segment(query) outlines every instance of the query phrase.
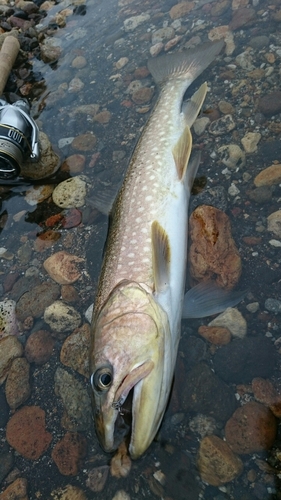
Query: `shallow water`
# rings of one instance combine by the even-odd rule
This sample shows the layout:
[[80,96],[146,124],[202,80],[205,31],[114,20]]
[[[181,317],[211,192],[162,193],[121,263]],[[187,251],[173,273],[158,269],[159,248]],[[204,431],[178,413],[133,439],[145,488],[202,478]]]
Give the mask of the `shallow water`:
[[[31,365],[31,394],[24,404],[39,406],[46,411],[46,427],[53,437],[51,444],[38,460],[29,460],[16,453],[13,465],[28,482],[28,496],[29,500],[53,498],[50,493],[69,484],[79,487],[88,499],[94,498],[112,499],[119,490],[124,490],[131,499],[147,498],[182,499],[280,499],[280,429],[276,433],[276,438],[269,450],[239,455],[244,467],[239,477],[219,487],[202,482],[197,465],[199,445],[206,432],[224,438],[224,426],[236,407],[256,400],[251,381],[258,377],[271,380],[277,390],[281,388],[280,369],[280,306],[264,304],[268,298],[280,300],[280,238],[267,230],[267,217],[280,208],[281,190],[277,181],[264,201],[252,197],[254,179],[261,170],[281,160],[280,133],[280,113],[263,115],[260,111],[259,98],[280,89],[281,64],[280,7],[279,2],[199,2],[185,15],[173,21],[169,13],[175,1],[111,1],[104,2],[90,1],[86,3],[86,11],[80,7],[66,19],[66,27],[58,28],[52,21],[55,14],[68,6],[64,1],[51,9],[39,29],[49,26],[48,36],[62,48],[57,61],[47,64],[35,57],[30,60],[35,74],[40,73],[43,84],[32,101],[32,113],[60,156],[62,162],[71,155],[80,154],[86,158],[81,174],[87,176],[88,191],[84,206],[78,207],[83,221],[67,229],[57,225],[52,228],[59,238],[47,248],[34,247],[34,242],[49,229],[45,220],[61,211],[49,198],[37,205],[28,204],[25,197],[25,186],[17,186],[2,194],[1,227],[1,246],[9,252],[1,259],[2,287],[1,301],[8,298],[18,301],[23,292],[7,288],[7,276],[12,273],[17,275],[17,279],[32,273],[42,282],[49,281],[42,263],[53,253],[65,250],[86,260],[80,266],[83,275],[74,285],[78,293],[78,300],[73,304],[85,323],[84,314],[94,299],[107,231],[107,217],[92,207],[91,199],[96,190],[107,192],[112,197],[119,186],[133,150],[156,99],[157,89],[151,103],[135,104],[127,88],[132,81],[139,80],[142,86],[154,87],[151,77],[143,72],[140,79],[134,70],[144,67],[149,57],[153,33],[163,27],[173,27],[175,33],[163,43],[179,35],[174,52],[194,38],[194,43],[206,41],[214,27],[228,25],[234,40],[227,45],[228,55],[223,53],[188,90],[187,97],[206,79],[210,89],[205,102],[202,116],[211,116],[221,100],[231,104],[235,129],[228,131],[225,124],[221,135],[211,135],[207,129],[200,137],[193,133],[195,148],[202,149],[202,160],[199,171],[204,186],[191,202],[191,211],[199,203],[210,203],[225,211],[230,218],[232,233],[242,259],[242,274],[238,287],[248,290],[245,300],[237,307],[247,321],[247,335],[254,343],[243,348],[250,351],[238,373],[226,374],[224,365],[215,358],[216,348],[198,335],[198,327],[210,320],[184,320],[174,385],[169,406],[158,436],[144,456],[133,464],[128,477],[118,479],[109,474],[102,492],[94,492],[85,484],[92,468],[110,464],[111,456],[101,451],[92,424],[77,430],[87,438],[87,452],[78,473],[74,475],[61,475],[50,454],[55,444],[61,440],[67,429],[61,425],[63,407],[60,397],[54,391],[54,376],[58,367],[65,368],[60,361],[60,351],[66,334],[56,336],[54,353],[46,363],[40,366]],[[241,140],[247,132],[259,132],[261,136],[256,152],[246,154],[246,163],[244,167],[226,168],[218,151],[219,147],[237,143],[243,151]],[[98,139],[93,150],[84,150],[71,144],[73,139],[89,132]],[[20,337],[23,346],[32,331],[50,329],[41,316],[33,318],[33,324]],[[142,14],[150,16],[132,31],[124,32],[124,20]],[[99,105],[99,112],[109,111],[108,123],[98,123],[94,114],[79,106]],[[86,64],[82,69],[73,68],[72,63],[76,56],[85,57]],[[207,366],[213,370],[221,382],[210,383],[211,373],[201,376]],[[89,384],[86,378],[68,369],[85,388]],[[241,63],[235,58],[245,50],[251,59]],[[250,11],[249,22],[238,25],[236,10],[243,20]],[[114,65],[123,57],[129,58],[127,64],[120,68]],[[255,348],[261,337],[262,341],[263,358]],[[226,364],[234,357],[233,352],[225,350]],[[245,306],[258,302],[258,308],[252,312]],[[189,401],[197,397],[199,402],[190,409]],[[3,445],[6,436],[4,426],[0,431]],[[4,490],[8,483],[3,480],[1,486]],[[223,193],[215,198],[211,192]],[[241,351],[233,363],[243,356]],[[220,383],[227,387],[225,394]],[[255,38],[262,35],[264,40]]]

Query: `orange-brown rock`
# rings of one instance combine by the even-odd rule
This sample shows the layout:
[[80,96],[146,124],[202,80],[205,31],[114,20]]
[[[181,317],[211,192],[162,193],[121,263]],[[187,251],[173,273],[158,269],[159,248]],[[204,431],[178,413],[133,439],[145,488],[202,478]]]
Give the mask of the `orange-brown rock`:
[[220,438],[214,435],[210,435],[203,438],[200,444],[198,456],[197,464],[202,480],[214,486],[220,486],[232,480],[241,474],[243,467],[242,461],[235,455],[227,444]]
[[118,449],[116,453],[113,457],[111,461],[110,468],[111,475],[118,478],[125,477],[127,477],[131,469],[131,460],[128,454],[128,451],[126,446],[124,442],[122,442]]
[[256,187],[267,186],[278,184],[281,182],[281,164],[274,164],[261,171],[254,179],[254,183]]
[[0,494],[0,500],[28,500],[27,489],[27,480],[24,478],[18,478],[6,488],[3,493]]
[[62,475],[69,475],[73,476],[77,475],[81,467],[82,463],[82,459],[85,457],[87,448],[87,442],[85,437],[79,433],[75,433],[67,432],[61,441],[56,444],[52,452],[52,458],[56,464],[59,470]]
[[25,406],[15,413],[8,422],[6,430],[6,438],[9,444],[20,454],[26,458],[32,460],[37,460],[47,449],[52,439],[52,435],[46,431],[45,424],[45,412],[39,406]]
[[270,381],[262,378],[257,377],[252,380],[252,387],[254,394],[256,400],[264,404],[269,407],[272,412],[277,418],[281,418],[281,394],[279,394],[273,385]]
[[194,2],[185,1],[177,4],[172,7],[169,12],[171,18],[173,19],[177,19],[187,14],[192,10],[194,6]]
[[225,435],[226,441],[233,451],[239,454],[247,454],[264,451],[270,448],[273,444],[276,436],[277,428],[277,421],[270,409],[259,403],[252,401],[237,409],[225,425]]
[[46,363],[52,355],[55,342],[51,335],[49,331],[43,330],[39,330],[32,333],[28,338],[25,347],[25,355],[28,361],[31,363],[33,362],[39,365]]
[[232,289],[237,283],[241,274],[241,259],[237,248],[231,234],[231,228],[228,216],[223,212],[211,206],[201,205],[192,213],[189,219],[190,249],[189,247],[189,267],[190,274],[193,284],[200,281],[204,281],[215,280],[218,285],[227,289]]
[[84,259],[74,255],[62,250],[53,254],[48,258],[47,258],[43,264],[44,268],[52,279],[58,283],[63,285],[67,284],[71,284],[78,280],[81,276],[81,272],[77,268],[77,264],[83,261]]
[[203,325],[199,327],[198,332],[200,335],[213,344],[218,345],[224,345],[228,344],[231,340],[231,333],[228,329],[228,328],[217,326],[207,326]]

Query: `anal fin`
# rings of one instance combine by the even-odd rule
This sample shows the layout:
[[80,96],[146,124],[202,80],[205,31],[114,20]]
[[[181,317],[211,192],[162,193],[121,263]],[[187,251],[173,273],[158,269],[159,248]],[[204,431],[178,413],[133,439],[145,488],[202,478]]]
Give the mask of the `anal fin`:
[[164,228],[160,225],[158,221],[154,221],[151,226],[152,250],[152,259],[154,279],[155,292],[160,293],[164,291],[169,285],[170,277],[170,266],[171,252],[169,240],[168,236]]
[[181,180],[184,179],[189,159],[191,153],[192,145],[192,138],[189,126],[186,126],[182,134],[172,151],[179,179]]

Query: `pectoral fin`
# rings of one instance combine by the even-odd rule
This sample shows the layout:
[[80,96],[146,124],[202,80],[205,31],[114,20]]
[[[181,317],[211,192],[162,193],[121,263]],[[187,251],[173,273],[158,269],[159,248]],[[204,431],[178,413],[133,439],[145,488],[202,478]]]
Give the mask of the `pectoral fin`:
[[170,263],[171,253],[169,239],[167,234],[163,227],[156,221],[154,221],[151,227],[152,249],[152,257],[154,280],[154,284],[156,293],[160,293],[164,291],[169,285],[170,277]]
[[187,167],[191,152],[192,146],[192,138],[189,126],[186,126],[182,134],[177,143],[174,147],[172,151],[179,179],[181,180],[184,179]]
[[186,125],[187,125],[190,129],[197,117],[200,111],[206,96],[207,90],[207,84],[205,81],[200,87],[193,95],[190,100],[189,100],[183,104],[183,111],[185,118]]
[[233,307],[239,303],[244,297],[247,291],[228,291],[219,287],[213,282],[209,282],[205,283],[201,283],[192,288],[185,294],[182,317],[185,318],[200,318],[219,313],[229,307]]

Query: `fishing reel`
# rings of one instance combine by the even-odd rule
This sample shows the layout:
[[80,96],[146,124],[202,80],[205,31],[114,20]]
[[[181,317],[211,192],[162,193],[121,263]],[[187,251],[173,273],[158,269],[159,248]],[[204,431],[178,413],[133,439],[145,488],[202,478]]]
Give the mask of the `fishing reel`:
[[1,98],[0,101],[0,180],[12,180],[17,178],[20,174],[21,166],[24,161],[29,160],[36,162],[40,159],[39,136],[39,130],[37,125],[30,115],[30,108],[27,101],[21,99],[12,104],[7,103],[5,99]]

